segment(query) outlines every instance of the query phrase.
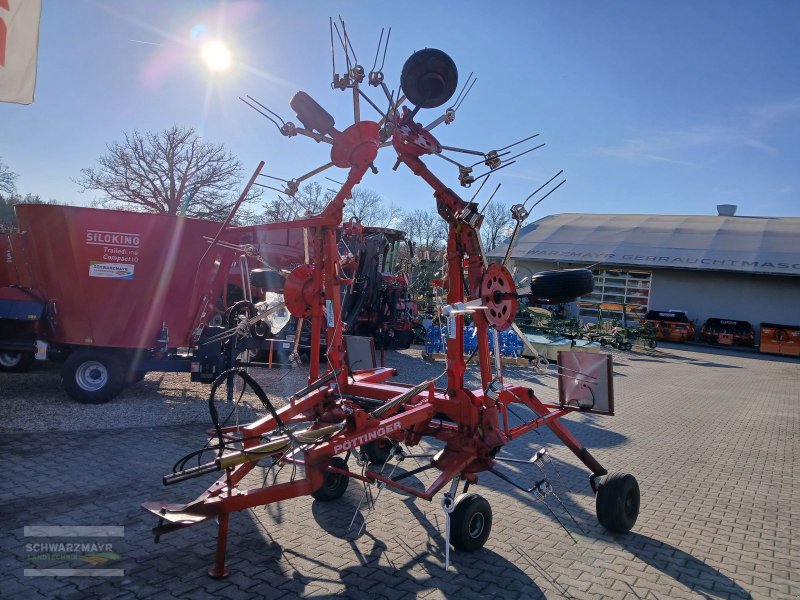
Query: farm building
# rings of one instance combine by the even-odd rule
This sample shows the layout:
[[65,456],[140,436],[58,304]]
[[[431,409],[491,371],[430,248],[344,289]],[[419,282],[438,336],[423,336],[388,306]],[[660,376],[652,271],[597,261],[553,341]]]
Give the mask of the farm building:
[[[649,310],[685,310],[698,327],[709,317],[750,321],[757,331],[761,322],[800,325],[800,218],[769,218],[726,215],[698,216],[620,214],[558,214],[545,217],[522,228],[511,254],[510,264],[517,267],[518,279],[543,270],[591,267],[595,274],[595,291],[570,308],[585,320],[597,319],[599,304],[624,304],[630,317],[640,318]],[[492,251],[492,256],[504,256],[507,242]]]

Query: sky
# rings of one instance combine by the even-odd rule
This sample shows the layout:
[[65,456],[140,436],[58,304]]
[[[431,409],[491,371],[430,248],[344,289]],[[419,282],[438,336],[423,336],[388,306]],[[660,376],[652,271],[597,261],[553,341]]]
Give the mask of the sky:
[[[159,131],[174,125],[194,128],[207,141],[223,145],[242,162],[246,179],[263,159],[266,173],[286,179],[297,177],[329,161],[330,146],[301,137],[288,138],[237,98],[249,94],[288,120],[298,122],[288,103],[294,92],[305,90],[334,116],[340,131],[353,122],[351,95],[332,88],[328,17],[342,15],[360,64],[371,69],[382,27],[392,28],[384,71],[388,85],[396,90],[403,62],[415,51],[430,46],[446,51],[457,64],[461,83],[474,71],[477,81],[451,124],[433,130],[441,144],[487,152],[538,132],[542,147],[493,175],[476,200],[485,201],[496,184],[503,183],[495,199],[510,205],[521,201],[563,168],[567,183],[535,208],[532,219],[563,212],[684,214],[716,214],[716,204],[737,204],[739,216],[800,216],[800,1],[674,0],[447,2],[307,1],[113,0],[43,0],[35,103],[27,106],[0,103],[0,160],[18,175],[17,190],[70,204],[88,205],[97,195],[79,192],[75,179],[128,131]],[[394,173],[392,148],[385,148],[376,163],[378,175],[368,174],[361,184],[406,210],[434,208],[431,190],[403,166]],[[231,48],[234,64],[225,72],[211,72],[200,58],[202,43],[219,38]],[[459,188],[457,167],[432,155],[424,160],[444,182],[469,200],[478,188]],[[324,175],[343,182],[343,169],[331,169],[316,179],[325,187],[336,187]],[[418,120],[426,125],[441,114],[444,107],[419,111]],[[468,154],[447,154],[462,165],[474,162]],[[382,107],[386,102],[374,87],[365,91]],[[368,106],[362,106],[362,118],[379,118]],[[339,47],[337,69],[342,72],[343,55]]]

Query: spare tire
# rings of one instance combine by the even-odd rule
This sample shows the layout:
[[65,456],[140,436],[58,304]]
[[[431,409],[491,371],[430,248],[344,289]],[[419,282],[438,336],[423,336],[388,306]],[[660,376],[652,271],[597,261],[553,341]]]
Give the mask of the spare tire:
[[282,294],[284,291],[285,277],[280,273],[273,270],[265,269],[253,269],[250,273],[250,284],[269,292]]
[[530,294],[532,298],[541,301],[545,301],[553,304],[572,301],[593,291],[594,287],[593,274],[589,269],[571,269],[564,270],[543,271],[532,276],[530,284]]

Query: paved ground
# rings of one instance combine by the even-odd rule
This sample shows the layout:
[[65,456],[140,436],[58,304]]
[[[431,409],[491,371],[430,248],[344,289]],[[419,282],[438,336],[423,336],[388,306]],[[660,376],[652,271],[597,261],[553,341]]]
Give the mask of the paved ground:
[[[210,522],[166,536],[155,546],[149,531],[154,522],[137,507],[146,499],[189,500],[204,487],[202,480],[163,489],[159,480],[177,458],[204,443],[203,426],[191,425],[58,433],[3,433],[0,443],[6,482],[0,491],[1,548],[0,596],[6,598],[329,598],[617,598],[791,598],[800,596],[800,480],[795,466],[800,458],[800,361],[673,347],[615,355],[617,417],[570,417],[570,427],[607,468],[635,473],[642,490],[641,515],[631,535],[611,536],[597,524],[585,469],[550,435],[533,433],[511,445],[510,454],[526,458],[543,445],[551,450],[564,481],[555,488],[584,531],[584,535],[551,497],[551,504],[578,541],[574,543],[544,506],[487,474],[479,488],[494,508],[494,528],[485,548],[474,554],[455,553],[449,572],[443,570],[443,515],[439,506],[384,491],[360,538],[346,532],[362,492],[354,481],[340,502],[324,504],[303,498],[233,515],[228,555],[232,576],[219,582],[204,575],[213,558],[215,528]],[[41,561],[31,543],[111,541],[113,554],[88,556]],[[124,536],[111,538],[34,538],[23,527],[38,525],[124,526]],[[123,577],[25,577],[24,568],[123,568]],[[541,395],[553,398],[556,380],[519,369],[507,374],[530,380]],[[394,356],[401,368],[421,369],[412,355]],[[422,370],[437,373],[441,366],[425,365]]]

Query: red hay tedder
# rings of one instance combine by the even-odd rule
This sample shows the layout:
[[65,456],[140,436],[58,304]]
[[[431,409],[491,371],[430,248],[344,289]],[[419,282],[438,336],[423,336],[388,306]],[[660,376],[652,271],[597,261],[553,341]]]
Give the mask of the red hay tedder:
[[[286,122],[261,104],[257,106],[288,138],[300,134],[331,145],[331,162],[311,175],[333,165],[347,171],[346,180],[322,213],[276,226],[256,226],[251,234],[277,230],[305,232],[309,260],[291,270],[282,286],[286,307],[297,319],[310,319],[312,349],[327,343],[327,360],[323,365],[317,352],[311,352],[308,385],[295,393],[278,409],[246,370],[233,368],[217,376],[211,388],[211,400],[219,387],[238,377],[253,389],[270,414],[245,426],[223,426],[210,400],[214,434],[205,447],[182,458],[164,479],[165,485],[216,472],[222,476],[190,503],[147,502],[142,506],[157,518],[156,536],[215,518],[218,524],[216,555],[210,575],[223,578],[230,513],[309,494],[321,502],[341,498],[350,479],[381,485],[428,501],[444,489],[441,505],[447,516],[445,563],[449,562],[449,549],[474,550],[486,543],[492,524],[491,506],[482,496],[467,492],[485,470],[543,498],[553,490],[546,478],[529,490],[512,482],[496,468],[499,451],[511,441],[538,427],[547,427],[589,468],[599,522],[610,531],[627,532],[634,526],[639,510],[639,487],[632,474],[609,474],[559,420],[568,413],[581,410],[613,415],[610,355],[561,353],[559,368],[559,402],[545,404],[529,387],[504,384],[500,357],[490,355],[489,337],[512,327],[519,296],[559,301],[573,299],[592,290],[591,272],[581,270],[532,279],[526,289],[518,289],[512,274],[502,263],[489,263],[481,247],[479,232],[482,220],[477,203],[464,201],[427,168],[422,158],[445,150],[430,131],[436,124],[454,119],[455,107],[426,128],[413,120],[419,109],[443,106],[457,90],[457,68],[448,55],[428,48],[410,56],[401,75],[403,98],[389,92],[380,69],[369,72],[348,60],[348,73],[334,75],[334,88],[353,92],[355,122],[340,132],[331,116],[307,94],[299,91],[290,103],[302,126]],[[368,171],[376,172],[373,162],[381,148],[391,146],[397,154],[397,166],[404,165],[432,188],[437,210],[448,225],[446,303],[440,310],[447,323],[446,379],[440,388],[433,379],[412,385],[391,382],[395,369],[377,365],[363,338],[346,335],[342,303],[356,282],[342,267],[336,239],[347,197]],[[359,462],[387,463],[428,438],[441,448],[420,468],[394,477],[370,466],[357,473],[348,469],[348,460],[355,455]],[[246,309],[229,317],[229,329],[208,339],[223,346],[254,334],[269,310]],[[200,267],[181,284],[191,286],[194,300],[203,296],[210,278],[223,276],[209,266],[224,249],[214,242],[194,249]],[[466,361],[462,353],[464,314],[471,314],[476,330],[480,388],[465,388]],[[291,465],[291,480],[242,489],[244,479],[262,460],[276,467]],[[369,101],[382,116],[381,121],[362,120],[359,108],[363,81],[383,90],[390,105],[385,113]],[[477,155],[492,172],[514,160],[505,149]],[[438,474],[425,490],[404,483],[404,477],[428,469]],[[534,416],[526,422],[512,425],[508,417],[513,405],[528,407]],[[524,202],[511,209],[517,224],[512,240],[528,214]],[[475,181],[470,166],[459,165],[459,181],[466,186]],[[543,460],[547,454],[542,450],[528,462]],[[226,226],[215,239],[226,239]],[[184,325],[192,318],[175,315]],[[186,467],[190,459],[198,460],[198,466]],[[213,459],[199,460],[207,452]],[[402,106],[406,99],[414,110]]]

